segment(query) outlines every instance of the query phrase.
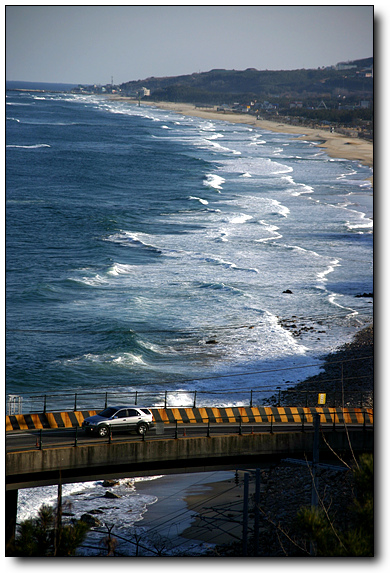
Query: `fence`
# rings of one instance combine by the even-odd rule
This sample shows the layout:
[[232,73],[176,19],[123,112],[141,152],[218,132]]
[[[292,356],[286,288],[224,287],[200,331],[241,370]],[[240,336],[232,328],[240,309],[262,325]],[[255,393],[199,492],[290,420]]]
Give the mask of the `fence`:
[[[88,410],[102,410],[109,405],[142,405],[152,408],[187,407],[228,406],[280,406],[289,403],[293,397],[294,406],[312,407],[318,405],[318,396],[321,391],[319,383],[319,391],[311,391],[283,390],[280,388],[266,387],[233,391],[229,390],[211,391],[190,391],[170,390],[151,392],[136,391],[130,392],[79,392],[70,394],[65,397],[63,393],[16,395],[9,395],[7,402],[7,415],[30,413]],[[373,392],[351,391],[344,393],[340,392],[327,393],[324,405],[335,407],[343,406],[364,407],[371,407],[373,403]],[[264,393],[273,394],[272,398],[264,398]]]

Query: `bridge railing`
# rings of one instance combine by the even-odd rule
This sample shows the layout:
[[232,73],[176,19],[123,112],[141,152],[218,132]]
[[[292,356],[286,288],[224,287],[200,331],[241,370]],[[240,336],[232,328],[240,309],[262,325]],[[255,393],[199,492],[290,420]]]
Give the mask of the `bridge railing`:
[[[75,425],[67,440],[62,439],[57,442],[53,440],[52,435],[46,436],[42,428],[35,436],[35,444],[28,449],[43,449],[79,445],[80,438],[83,438],[82,444],[95,444],[146,440],[159,438],[164,439],[177,439],[189,437],[200,437],[205,436],[210,437],[226,433],[242,435],[263,432],[269,433],[286,432],[285,428],[295,426],[299,432],[314,431],[314,418],[316,414],[320,417],[320,426],[323,430],[334,431],[338,429],[344,430],[348,427],[359,428],[364,431],[373,429],[373,410],[356,412],[352,412],[347,409],[337,408],[335,412],[319,413],[310,410],[299,415],[300,421],[283,420],[280,416],[271,411],[267,412],[265,419],[259,420],[249,420],[244,416],[214,416],[214,420],[207,418],[200,424],[179,421],[171,422],[156,422],[154,429],[149,433],[140,436],[136,434],[129,436],[126,431],[110,431],[105,439],[95,436],[86,438],[85,434],[79,425]],[[13,446],[11,451],[16,451],[18,447]],[[19,448],[25,448],[25,444]]]
[[[102,410],[109,405],[142,405],[150,408],[191,407],[274,406],[282,406],[292,404],[296,406],[313,407],[318,405],[321,388],[320,383],[317,391],[309,391],[266,386],[253,389],[246,389],[210,391],[196,391],[180,390],[115,392],[111,391],[89,392],[82,391],[65,395],[61,393],[33,393],[7,396],[7,415],[19,414],[87,410]],[[351,391],[345,392],[335,391],[325,394],[325,401],[320,404],[332,407],[373,407],[373,392]]]

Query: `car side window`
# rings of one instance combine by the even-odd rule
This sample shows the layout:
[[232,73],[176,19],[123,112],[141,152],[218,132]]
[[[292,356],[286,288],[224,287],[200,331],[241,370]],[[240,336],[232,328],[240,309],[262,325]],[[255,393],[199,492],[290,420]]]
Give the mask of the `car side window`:
[[116,415],[116,417],[121,418],[125,418],[127,415],[127,411],[125,410],[120,410]]
[[133,409],[129,409],[128,411],[128,415],[132,417],[139,416],[139,414],[137,410]]

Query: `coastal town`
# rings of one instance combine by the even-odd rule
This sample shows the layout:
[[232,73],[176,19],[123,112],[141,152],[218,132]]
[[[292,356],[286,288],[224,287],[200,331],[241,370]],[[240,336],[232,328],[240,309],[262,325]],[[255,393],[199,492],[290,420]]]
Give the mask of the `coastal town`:
[[274,122],[279,121],[291,126],[315,128],[320,128],[350,136],[372,141],[373,137],[373,57],[349,62],[341,62],[323,69],[313,70],[296,70],[289,72],[264,72],[253,69],[243,71],[215,70],[201,74],[168,78],[149,78],[117,85],[111,78],[111,83],[104,85],[80,85],[72,89],[73,93],[100,94],[146,104],[152,102],[162,105],[169,103],[191,104],[195,109],[220,114],[246,114],[257,119]]

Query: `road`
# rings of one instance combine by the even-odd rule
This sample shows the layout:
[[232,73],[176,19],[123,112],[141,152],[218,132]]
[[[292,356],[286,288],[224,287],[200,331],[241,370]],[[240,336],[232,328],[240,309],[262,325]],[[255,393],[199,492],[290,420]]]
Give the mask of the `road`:
[[[69,447],[79,445],[90,445],[114,442],[142,441],[143,437],[133,433],[119,431],[114,433],[111,438],[101,438],[88,435],[80,428],[67,428],[65,429],[58,429],[22,431],[15,431],[6,433],[6,452],[35,450],[42,448]],[[251,424],[247,423],[240,425],[231,423],[225,424],[219,423],[208,426],[208,424],[189,424],[166,424],[158,424],[147,433],[145,440],[170,439],[175,439],[221,435],[261,433],[278,432],[298,432],[303,430],[307,432],[313,431],[313,424],[306,423],[302,429],[302,424],[296,423]],[[323,430],[333,430],[333,424],[320,424]],[[356,427],[363,429],[361,424],[348,424],[348,428]],[[344,429],[344,424],[337,424],[336,429]]]

